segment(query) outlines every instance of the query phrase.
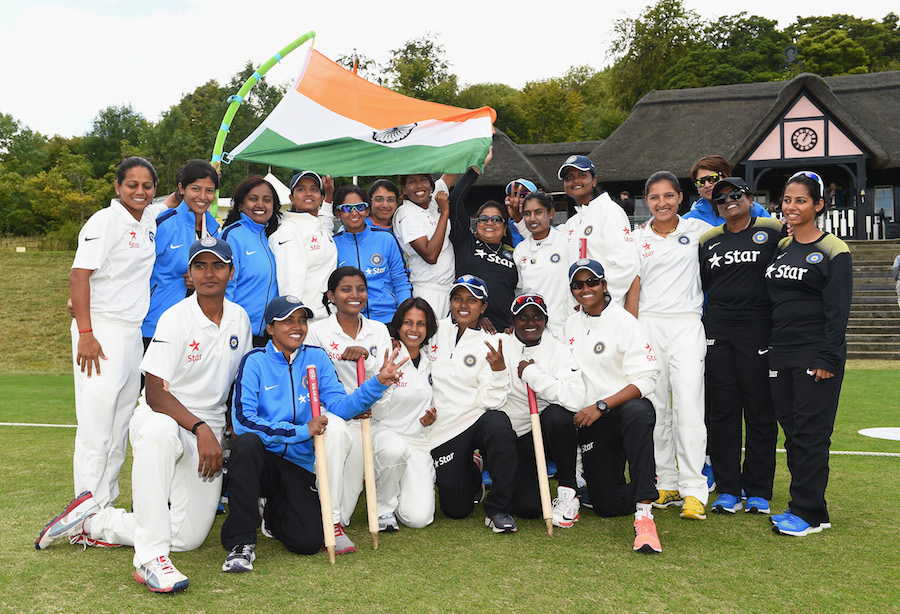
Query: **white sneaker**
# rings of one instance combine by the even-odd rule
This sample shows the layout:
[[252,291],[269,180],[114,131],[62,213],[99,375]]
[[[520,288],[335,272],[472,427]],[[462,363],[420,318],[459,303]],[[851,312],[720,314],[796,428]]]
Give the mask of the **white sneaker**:
[[580,518],[580,502],[575,490],[569,487],[559,486],[557,491],[558,497],[553,501],[552,520],[552,525],[563,528],[571,528]]
[[168,556],[162,555],[140,566],[135,572],[135,581],[146,585],[151,592],[168,593],[186,589],[189,583],[188,578],[179,572],[174,566]]
[[230,551],[222,567],[223,572],[241,572],[252,571],[253,567],[252,563],[256,560],[255,549],[255,544],[248,543],[235,545]]
[[399,531],[399,526],[395,515],[392,511],[382,515],[378,518],[379,526],[379,532],[395,532]]
[[41,532],[35,543],[36,549],[45,549],[54,541],[61,538],[81,535],[84,521],[99,510],[91,492],[85,491],[69,503],[60,514],[48,523]]
[[261,497],[258,500],[258,508],[261,521],[260,525],[261,524],[260,528],[263,535],[268,538],[274,538],[273,533],[267,528],[264,514],[265,508],[267,502],[267,498]]

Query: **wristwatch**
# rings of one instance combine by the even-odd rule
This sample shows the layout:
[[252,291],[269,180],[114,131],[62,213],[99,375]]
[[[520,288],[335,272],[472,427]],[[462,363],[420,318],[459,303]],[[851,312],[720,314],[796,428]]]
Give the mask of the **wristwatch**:
[[596,407],[601,417],[606,416],[610,410],[606,402],[602,400],[596,401]]

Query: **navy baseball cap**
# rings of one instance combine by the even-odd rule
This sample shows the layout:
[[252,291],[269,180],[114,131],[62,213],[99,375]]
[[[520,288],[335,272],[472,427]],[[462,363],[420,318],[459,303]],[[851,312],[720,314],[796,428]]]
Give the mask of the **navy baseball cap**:
[[285,295],[274,298],[267,306],[264,315],[264,319],[266,323],[270,323],[274,321],[282,321],[298,310],[303,310],[308,319],[314,318],[312,310],[302,304],[298,297],[291,295]]
[[713,196],[726,188],[736,189],[744,193],[750,193],[750,188],[743,178],[735,176],[725,177],[719,180],[715,185],[713,189]]
[[313,171],[302,171],[294,175],[291,179],[289,184],[289,188],[292,192],[296,185],[301,179],[305,177],[309,177],[313,178],[316,182],[321,192],[323,189],[323,183],[322,179],[320,175]]
[[523,178],[519,178],[509,182],[506,187],[505,190],[506,195],[510,195],[512,191],[517,184],[523,186],[526,190],[525,194],[537,191],[536,185],[532,182],[528,180]]
[[573,155],[568,158],[559,169],[558,174],[558,179],[563,180],[566,168],[572,167],[582,171],[589,171],[592,175],[596,176],[596,170],[594,164],[587,156],[579,155]]
[[481,278],[467,274],[456,279],[453,283],[450,290],[451,294],[457,287],[463,287],[467,289],[477,298],[481,300],[486,300],[488,296],[488,290],[485,282]]
[[585,258],[578,260],[570,266],[569,273],[569,283],[571,283],[578,272],[582,270],[588,270],[601,280],[605,279],[605,274],[603,266],[597,261]]
[[189,265],[197,255],[206,252],[214,254],[223,262],[228,264],[232,263],[233,256],[232,249],[226,241],[210,236],[194,242],[191,246],[189,252]]
[[542,295],[535,293],[523,293],[516,296],[511,305],[511,312],[513,316],[518,315],[527,305],[534,305],[543,313],[545,317],[548,317],[548,310],[545,300]]

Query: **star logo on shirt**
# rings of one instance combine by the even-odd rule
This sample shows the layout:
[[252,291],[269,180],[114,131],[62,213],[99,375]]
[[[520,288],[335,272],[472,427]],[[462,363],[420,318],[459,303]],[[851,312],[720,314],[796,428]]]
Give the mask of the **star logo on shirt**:
[[432,353],[437,352],[438,348],[439,347],[435,344],[430,347]]
[[772,274],[776,268],[775,264],[772,264],[767,267],[765,274],[765,278],[771,279]]
[[521,260],[522,264],[525,264],[527,262],[527,258],[526,257],[522,257]]
[[136,232],[132,230],[128,233],[131,235],[132,240],[135,240],[136,238]]
[[308,399],[308,395],[301,395],[298,397],[298,401],[301,403],[305,403]]
[[626,236],[629,235],[630,235],[630,229],[626,227],[627,228],[623,228],[623,232]]
[[483,258],[487,255],[485,251],[484,250],[479,248],[475,250],[474,254],[479,257]]
[[312,243],[316,243],[318,242],[318,238],[314,236],[310,238]]
[[717,254],[713,254],[713,256],[707,260],[711,263],[711,268],[716,268],[721,266],[720,262],[723,258]]
[[198,352],[199,352],[199,343],[195,340],[193,340],[193,341],[190,345],[193,351]]
[[647,242],[642,246],[644,250],[648,250],[651,249],[649,242]]
[[371,276],[372,273],[372,269],[370,268],[366,268],[368,269],[365,269],[366,276]]
[[573,235],[574,231],[574,229],[569,229],[568,233],[570,237]]
[[339,348],[338,343],[334,342],[333,341],[330,345],[331,349],[337,351]]
[[573,337],[569,339],[569,344],[570,346],[574,345],[574,337]]

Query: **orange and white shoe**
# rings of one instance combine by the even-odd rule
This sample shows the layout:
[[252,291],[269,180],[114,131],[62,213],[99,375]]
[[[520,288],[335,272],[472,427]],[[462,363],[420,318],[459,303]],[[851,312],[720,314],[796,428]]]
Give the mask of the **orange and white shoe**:
[[647,554],[659,553],[662,551],[656,528],[653,518],[645,515],[634,521],[635,539],[633,549],[636,552]]

